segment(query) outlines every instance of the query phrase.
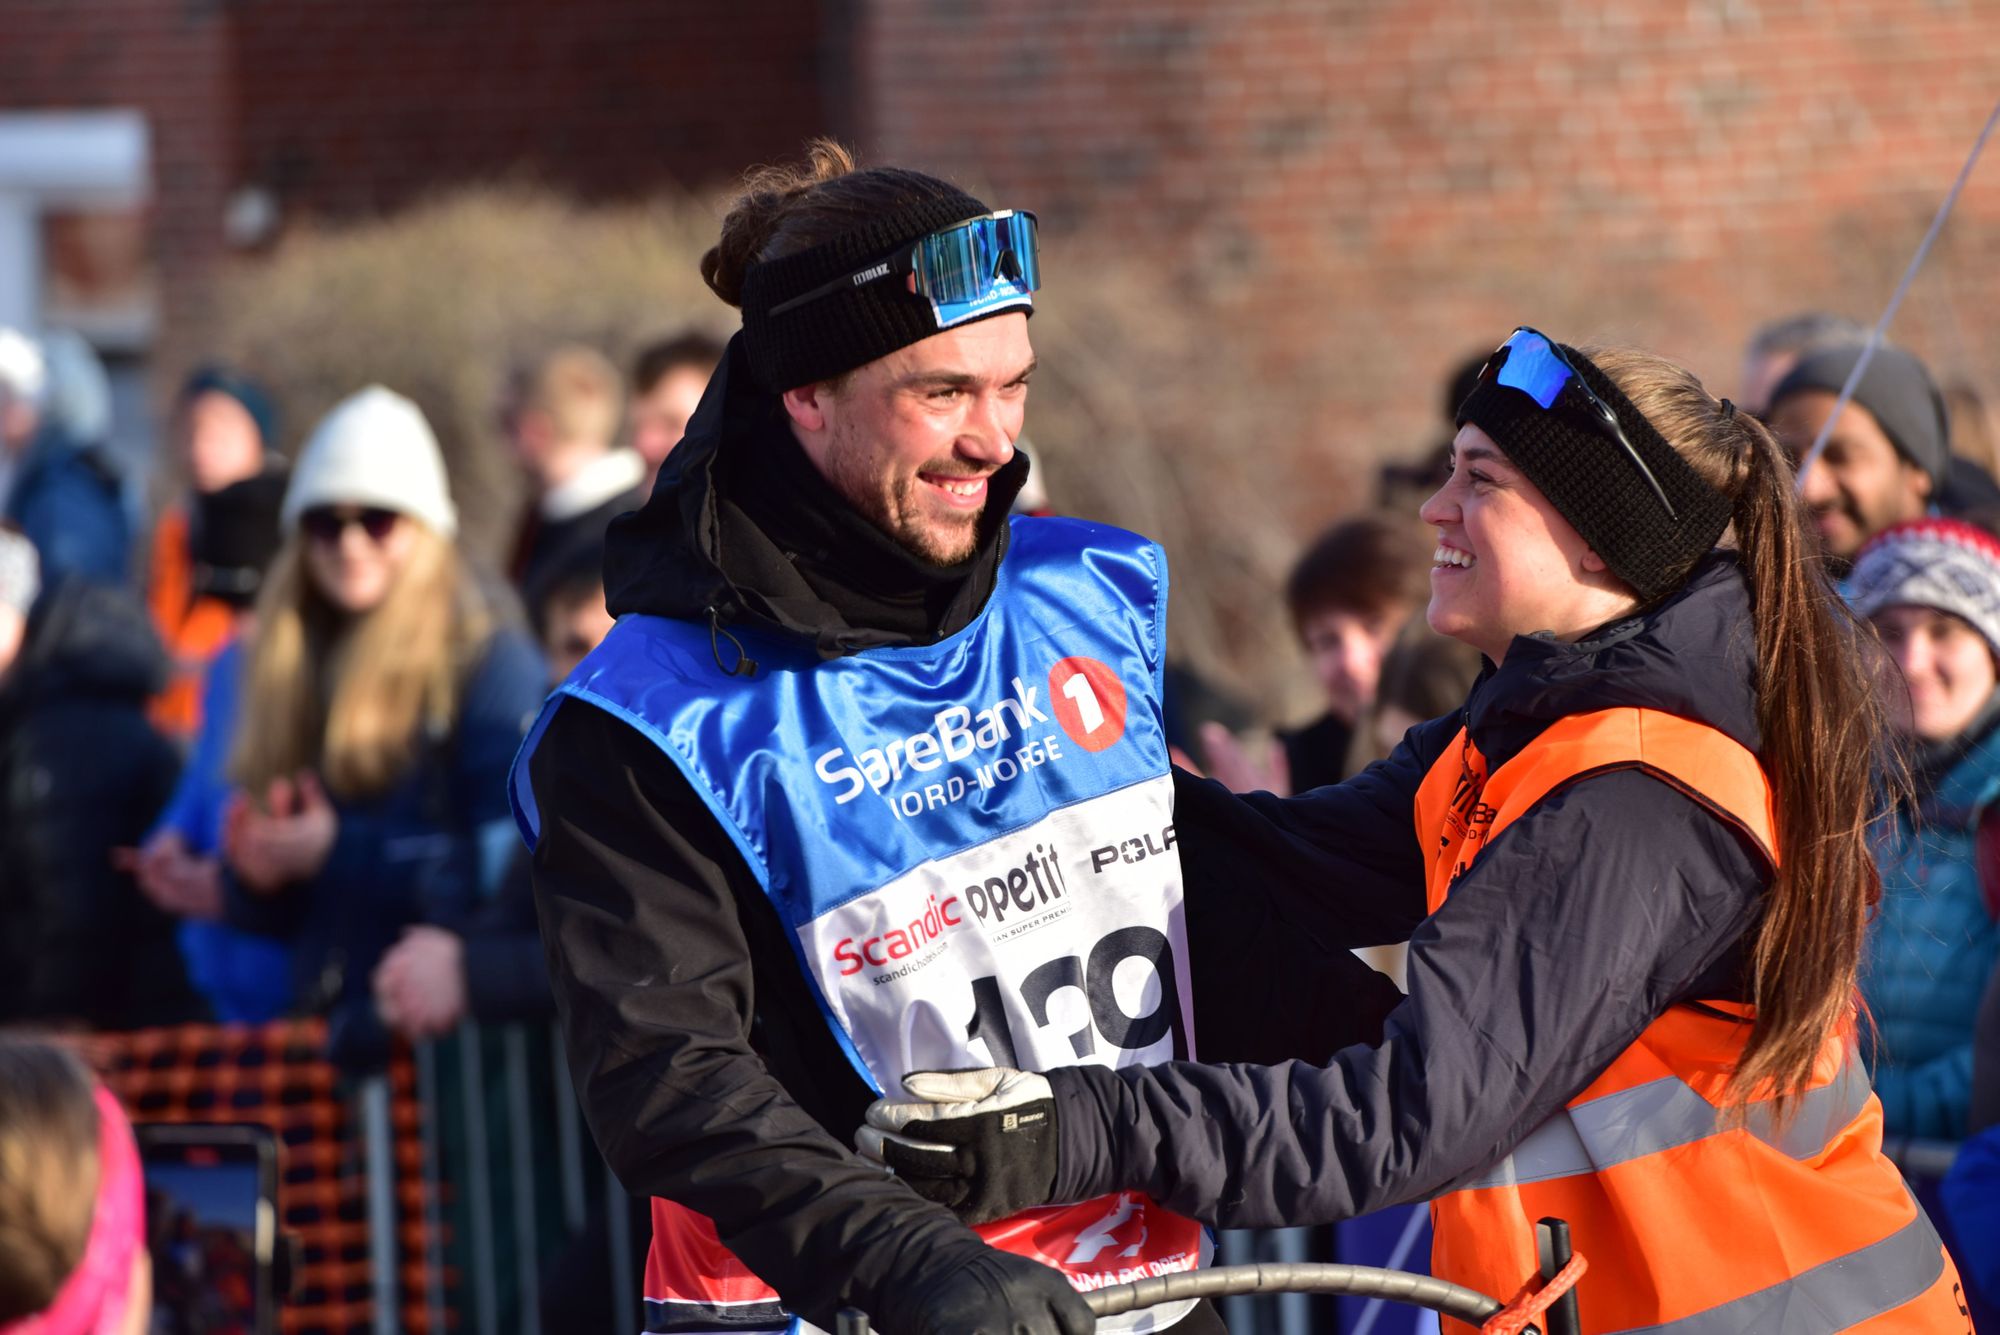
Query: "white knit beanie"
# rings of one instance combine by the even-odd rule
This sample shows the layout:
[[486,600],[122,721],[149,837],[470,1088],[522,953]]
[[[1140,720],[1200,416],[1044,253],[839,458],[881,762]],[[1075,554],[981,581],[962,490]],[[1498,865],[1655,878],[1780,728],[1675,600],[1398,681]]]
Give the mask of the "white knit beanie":
[[340,402],[316,425],[294,466],[281,511],[281,523],[288,532],[296,527],[301,513],[316,507],[338,505],[376,507],[396,511],[421,522],[445,537],[456,536],[457,520],[438,443],[422,412],[408,399],[380,385],[372,385]]

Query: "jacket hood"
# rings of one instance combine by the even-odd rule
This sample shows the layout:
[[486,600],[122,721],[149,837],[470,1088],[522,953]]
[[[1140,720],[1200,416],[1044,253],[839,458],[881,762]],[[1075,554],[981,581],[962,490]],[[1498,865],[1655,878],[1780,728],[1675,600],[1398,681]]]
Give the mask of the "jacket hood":
[[4,689],[8,699],[29,701],[74,696],[139,701],[156,693],[165,681],[166,655],[143,607],[127,593],[71,576],[45,588],[31,610],[21,651]]
[[[749,628],[805,642],[826,659],[881,645],[909,643],[908,638],[876,626],[851,624],[814,590],[786,551],[732,498],[765,496],[744,489],[769,483],[757,474],[762,443],[787,430],[779,396],[761,388],[751,372],[741,333],[733,337],[681,441],[669,456],[645,506],[612,522],[606,538],[605,577],[607,608],[614,617],[634,613]],[[1016,492],[1029,467],[1019,454],[995,476],[996,505]],[[993,534],[997,545],[974,559],[990,580],[992,563],[1005,545],[1005,523]],[[856,519],[874,546],[894,551],[892,541]],[[983,582],[973,577],[966,584],[975,594]],[[826,505],[841,502],[828,490]]]
[[1618,707],[1646,708],[1689,718],[1713,726],[1755,753],[1761,744],[1756,687],[1757,661],[1748,580],[1735,552],[1716,550],[1701,560],[1683,587],[1656,606],[1603,627],[1586,640],[1571,643],[1544,636],[1516,637],[1502,665],[1489,668],[1475,687],[1467,704],[1467,727],[1476,745],[1494,768],[1504,763],[1549,725],[1566,716]]

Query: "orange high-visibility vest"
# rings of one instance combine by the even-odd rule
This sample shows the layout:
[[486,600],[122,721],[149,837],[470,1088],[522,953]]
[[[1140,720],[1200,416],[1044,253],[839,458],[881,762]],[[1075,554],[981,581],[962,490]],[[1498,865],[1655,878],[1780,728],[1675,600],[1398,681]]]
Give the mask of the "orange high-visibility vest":
[[194,595],[194,573],[190,547],[191,522],[187,510],[177,507],[162,514],[154,532],[147,604],[170,660],[164,689],[149,703],[149,715],[156,727],[177,740],[190,741],[199,730],[203,684],[207,668],[233,635],[242,614],[223,600]]
[[[1930,1224],[1881,1150],[1881,1109],[1848,1031],[1828,1038],[1793,1118],[1780,1128],[1761,1103],[1737,1121],[1723,1117],[1727,1086],[1750,1031],[1751,1010],[1735,1004],[1676,1005],[1655,1021],[1592,1083],[1502,1159],[1433,1201],[1433,1274],[1505,1299],[1537,1271],[1534,1223],[1545,1215],[1565,1218],[1590,1268],[1577,1289],[1583,1330],[1590,1335],[1643,1330],[1668,1335],[1731,1335],[1735,1332],[1970,1332],[1956,1272]],[[1641,769],[1687,794],[1750,837],[1775,866],[1777,851],[1771,790],[1754,754],[1712,727],[1657,711],[1623,708],[1564,718],[1493,773],[1463,730],[1418,788],[1416,830],[1428,857],[1428,905],[1435,913],[1485,845],[1547,794],[1574,780],[1613,769]]]

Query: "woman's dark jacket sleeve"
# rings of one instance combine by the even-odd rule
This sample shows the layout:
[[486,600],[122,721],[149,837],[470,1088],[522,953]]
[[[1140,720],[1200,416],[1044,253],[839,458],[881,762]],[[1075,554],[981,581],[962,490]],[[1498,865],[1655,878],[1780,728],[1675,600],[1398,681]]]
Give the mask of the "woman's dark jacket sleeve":
[[[1382,1044],[1345,1048],[1323,1067],[1297,1061],[1264,1067],[1178,1064],[1120,1072],[1081,1067],[1050,1074],[1060,1100],[1059,1199],[1077,1199],[1115,1188],[1142,1188],[1175,1209],[1225,1227],[1284,1226],[1330,1221],[1425,1197],[1495,1162],[1594,1078],[1671,1002],[1733,995],[1737,943],[1753,919],[1765,869],[1736,833],[1686,796],[1640,771],[1594,775],[1552,795],[1500,833],[1411,940],[1410,996],[1390,1017]],[[1342,785],[1280,803],[1267,798],[1243,803],[1274,832],[1253,853],[1262,871],[1293,887],[1286,904],[1309,917],[1315,888],[1327,892],[1317,929],[1334,935],[1355,905],[1352,887],[1303,879],[1376,863],[1384,850],[1366,823],[1368,803]]]
[[[893,1286],[984,1243],[950,1216],[859,1158],[827,1126],[857,1126],[869,1095],[830,1039],[773,911],[718,824],[673,765],[630,727],[583,703],[561,704],[530,761],[530,778],[543,822],[533,859],[536,901],[575,1084],[599,1146],[629,1191],[675,1200],[713,1219],[721,1239],[797,1311],[828,1327],[844,1302],[879,1311]],[[775,1076],[766,1058],[788,1072],[789,1087]]]
[[1185,881],[1192,891],[1233,884],[1329,947],[1359,947],[1404,942],[1424,915],[1424,858],[1415,834],[1414,797],[1425,774],[1458,732],[1458,718],[1449,715],[1412,728],[1392,754],[1346,782],[1285,800],[1263,792],[1236,795],[1218,783],[1175,770],[1176,825]]

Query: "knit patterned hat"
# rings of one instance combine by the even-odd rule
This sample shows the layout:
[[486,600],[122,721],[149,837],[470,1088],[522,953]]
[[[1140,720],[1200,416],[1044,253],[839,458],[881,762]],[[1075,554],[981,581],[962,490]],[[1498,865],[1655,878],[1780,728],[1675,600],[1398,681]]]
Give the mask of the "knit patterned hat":
[[991,211],[976,197],[954,190],[941,197],[917,201],[868,220],[864,225],[803,252],[750,265],[745,274],[742,295],[744,345],[755,375],[765,389],[776,393],[833,378],[940,332],[930,302],[898,282],[871,282],[846,288],[773,315],[772,308],[889,257],[932,232]]
[[1949,613],[1973,625],[2000,659],[2000,541],[1976,525],[1949,518],[1928,518],[1895,525],[1875,536],[1858,553],[1847,583],[1847,597],[1856,615],[1866,618],[1889,606],[1916,606]]

